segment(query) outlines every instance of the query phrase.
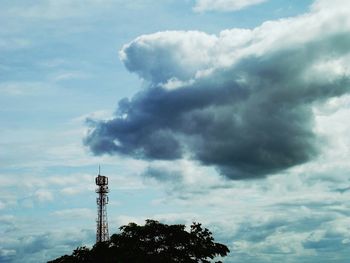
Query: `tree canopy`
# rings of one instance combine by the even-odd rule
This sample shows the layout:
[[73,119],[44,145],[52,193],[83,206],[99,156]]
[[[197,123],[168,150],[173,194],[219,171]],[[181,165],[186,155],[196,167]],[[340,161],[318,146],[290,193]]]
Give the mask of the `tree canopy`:
[[[212,234],[207,228],[202,228],[201,223],[193,223],[188,232],[182,224],[171,225],[164,224],[154,220],[146,220],[145,225],[139,225],[132,223],[120,227],[120,233],[112,235],[109,241],[95,244],[91,249],[84,247],[79,247],[73,251],[72,255],[65,255],[47,263],[58,263],[87,262],[91,263],[94,262],[107,263],[111,262],[118,263],[170,263],[174,262],[189,263],[209,263],[218,256],[225,257],[230,250],[224,245],[219,243],[215,243]],[[222,261],[215,261],[218,263]]]

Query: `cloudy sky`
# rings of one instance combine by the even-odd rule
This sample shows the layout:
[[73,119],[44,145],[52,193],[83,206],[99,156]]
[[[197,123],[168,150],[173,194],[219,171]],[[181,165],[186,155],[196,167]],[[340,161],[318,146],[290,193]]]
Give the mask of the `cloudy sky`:
[[110,201],[108,208],[110,232],[115,233],[121,225],[133,221],[141,224],[149,217],[163,222],[189,224],[194,221],[201,222],[213,232],[216,239],[228,245],[231,251],[225,262],[266,263],[270,262],[305,263],[348,262],[350,251],[350,40],[350,2],[346,0],[179,0],[35,0],[2,0],[0,4],[0,199],[0,262],[33,263],[44,262],[69,252],[79,245],[92,245],[95,240],[96,199],[94,180],[100,163],[110,183]]

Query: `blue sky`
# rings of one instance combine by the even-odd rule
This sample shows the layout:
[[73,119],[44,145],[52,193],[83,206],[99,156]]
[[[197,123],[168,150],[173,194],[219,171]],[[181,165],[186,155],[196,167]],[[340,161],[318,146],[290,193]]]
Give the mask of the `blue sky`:
[[350,3],[345,0],[326,1],[258,0],[137,0],[130,2],[118,0],[39,0],[35,1],[3,0],[0,5],[0,93],[0,262],[44,262],[69,252],[79,245],[92,245],[95,240],[96,199],[94,180],[100,163],[110,183],[110,201],[108,208],[110,232],[115,233],[121,225],[133,221],[142,224],[147,217],[169,223],[201,222],[213,232],[216,239],[228,245],[231,251],[225,262],[347,262],[350,251],[350,146],[348,117],[350,113],[350,13]]

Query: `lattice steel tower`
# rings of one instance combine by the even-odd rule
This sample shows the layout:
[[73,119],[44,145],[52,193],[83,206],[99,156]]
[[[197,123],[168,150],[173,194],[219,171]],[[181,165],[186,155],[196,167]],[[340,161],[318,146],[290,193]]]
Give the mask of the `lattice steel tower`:
[[108,177],[100,175],[100,165],[99,167],[99,173],[95,180],[97,186],[96,193],[98,193],[97,201],[98,213],[97,223],[96,238],[96,243],[101,242],[108,241],[109,239],[108,225],[107,214],[106,204],[108,203],[108,197],[107,193],[109,192],[108,187]]

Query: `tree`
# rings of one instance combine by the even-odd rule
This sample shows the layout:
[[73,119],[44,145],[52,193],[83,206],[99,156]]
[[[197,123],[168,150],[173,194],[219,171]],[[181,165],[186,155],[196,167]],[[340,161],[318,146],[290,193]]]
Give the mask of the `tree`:
[[96,244],[91,250],[85,247],[76,248],[71,256],[65,256],[50,262],[51,263],[90,262],[103,262],[107,263],[111,262],[126,263],[173,263],[177,262],[186,263],[210,263],[212,259],[218,256],[225,257],[230,250],[224,245],[219,243],[215,243],[211,232],[206,228],[202,228],[201,224],[197,223],[192,224],[188,233],[185,229],[185,225],[167,225],[154,220],[147,220],[144,226],[133,223],[120,227],[121,232],[117,234],[112,235],[110,241]]

